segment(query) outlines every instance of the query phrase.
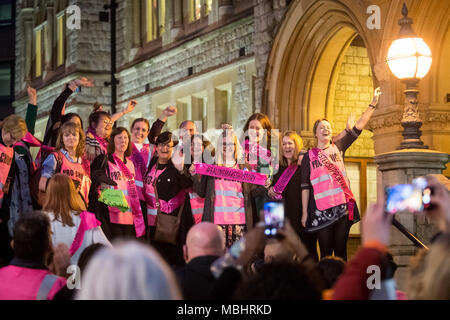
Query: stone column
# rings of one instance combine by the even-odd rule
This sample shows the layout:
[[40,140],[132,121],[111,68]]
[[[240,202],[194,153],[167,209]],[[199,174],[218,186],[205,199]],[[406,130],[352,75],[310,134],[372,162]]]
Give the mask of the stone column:
[[182,2],[179,0],[172,0],[172,13],[173,23],[172,27],[171,32],[172,39],[174,39],[181,35],[181,33],[183,30],[183,13]]
[[[404,149],[396,151],[380,154],[374,157],[376,163],[381,176],[381,181],[382,187],[391,186],[397,184],[410,184],[414,178],[428,174],[441,174],[449,160],[449,154],[433,150],[415,149]],[[411,241],[407,238],[394,227],[391,227],[391,239],[390,250],[398,267],[395,277],[399,290],[406,290],[407,270],[410,258],[416,253],[416,248]],[[427,223],[425,218],[408,212],[400,212],[396,214],[396,219],[408,229],[412,233],[420,239],[426,245],[430,243],[430,239],[434,232],[433,226]]]
[[219,19],[220,19],[225,16],[230,15],[233,13],[233,9],[234,9],[233,5],[232,0],[220,0],[218,1],[219,9]]
[[46,39],[47,37],[47,42],[45,42],[45,63],[44,70],[49,71],[52,69],[52,55],[54,39],[53,34],[54,36],[54,14],[55,16],[54,7],[54,2],[52,1],[48,1],[47,4],[47,32]]
[[21,13],[22,13],[24,29],[24,38],[25,42],[24,55],[25,64],[24,71],[24,81],[30,81],[32,77],[32,72],[33,48],[33,8],[23,8]]

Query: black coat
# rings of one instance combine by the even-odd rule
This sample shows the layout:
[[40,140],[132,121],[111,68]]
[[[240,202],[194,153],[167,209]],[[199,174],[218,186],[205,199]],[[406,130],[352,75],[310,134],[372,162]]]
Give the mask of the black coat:
[[[150,163],[143,181],[146,181],[150,178],[149,175],[154,166],[158,166],[158,169],[166,168],[164,172],[157,178],[156,187],[159,199],[168,201],[177,195],[181,190],[189,188],[192,186],[192,181],[189,175],[185,169],[183,174],[176,169],[170,160],[166,165],[161,165],[157,163],[158,157],[153,157]],[[155,226],[150,228],[150,242],[167,261],[171,265],[180,265],[184,264],[182,248],[186,240],[187,233],[194,222],[188,193],[186,193],[184,207],[181,216],[180,228],[176,245],[158,242],[153,240],[155,230]],[[179,208],[168,214],[175,215],[179,214]]]
[[215,279],[210,270],[212,263],[220,257],[217,256],[202,256],[192,259],[189,263],[182,267],[175,267],[174,271],[183,294],[183,298],[187,300],[209,300],[213,299],[212,292],[215,283]]

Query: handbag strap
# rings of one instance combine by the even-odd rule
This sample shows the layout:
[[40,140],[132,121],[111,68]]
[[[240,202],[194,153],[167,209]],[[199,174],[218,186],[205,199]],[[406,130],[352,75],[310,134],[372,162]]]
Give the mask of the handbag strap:
[[[155,203],[157,211],[157,215],[161,214],[160,210],[160,206],[158,193],[156,183],[157,179],[155,178],[152,184],[154,189],[155,197],[156,201]],[[177,215],[177,222],[178,224],[181,220],[181,215],[183,211],[184,207],[186,201],[183,201],[183,203],[181,205]]]

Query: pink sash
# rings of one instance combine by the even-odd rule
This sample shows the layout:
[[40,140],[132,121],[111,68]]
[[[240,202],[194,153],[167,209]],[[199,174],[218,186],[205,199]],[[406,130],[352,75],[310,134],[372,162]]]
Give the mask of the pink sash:
[[355,199],[342,173],[338,167],[331,162],[321,149],[317,148],[314,148],[310,150],[316,155],[319,160],[326,168],[329,172],[334,181],[338,183],[344,192],[349,214],[349,220],[353,222]]
[[97,227],[101,225],[101,224],[96,218],[94,213],[84,211],[80,213],[80,217],[81,221],[74,239],[69,250],[70,255],[73,256],[77,250],[81,247],[84,237],[86,231]]
[[297,164],[293,165],[291,165],[286,168],[276,183],[273,188],[273,191],[277,193],[276,197],[275,198],[279,200],[283,199],[282,198],[282,193],[293,176],[298,168]]
[[159,206],[161,212],[170,213],[178,209],[185,200],[186,194],[186,190],[182,189],[178,194],[168,201],[163,200],[159,198],[159,205],[157,202],[156,206],[160,205]]
[[108,142],[104,139],[97,135],[95,130],[89,127],[88,132],[92,134],[94,138],[98,141],[101,148],[106,155],[107,151]]
[[247,183],[260,185],[264,185],[267,179],[266,175],[259,173],[242,170],[220,166],[215,165],[211,165],[203,163],[195,163],[195,169],[196,173],[225,179]]
[[124,175],[127,179],[127,184],[128,196],[131,200],[129,204],[131,206],[131,210],[133,215],[133,219],[137,237],[144,235],[145,231],[145,225],[141,209],[138,195],[136,186],[134,182],[134,179],[131,173],[124,163],[114,153],[113,155],[114,161],[119,167]]
[[[245,140],[245,149],[248,154],[249,158],[252,157],[252,159],[257,159],[258,156],[263,159],[270,165],[272,164],[271,152],[267,149],[263,147],[256,143],[252,143],[250,144],[249,140]],[[251,163],[251,165],[255,165],[257,164]]]

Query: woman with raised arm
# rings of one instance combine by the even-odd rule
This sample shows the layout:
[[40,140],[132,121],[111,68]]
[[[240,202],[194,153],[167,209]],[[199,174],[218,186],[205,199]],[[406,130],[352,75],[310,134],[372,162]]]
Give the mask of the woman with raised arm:
[[[179,149],[174,151],[174,143],[171,132],[166,131],[160,134],[155,141],[156,149],[156,156],[151,159],[148,169],[144,177],[144,188],[147,208],[148,234],[148,238],[152,246],[156,248],[169,264],[174,265],[184,264],[183,253],[182,249],[186,239],[187,232],[193,224],[192,211],[187,193],[192,184],[189,174],[185,168],[183,159],[178,161],[172,157],[175,152],[180,153]],[[170,226],[163,223],[169,220],[174,220],[178,222]]]
[[381,92],[378,87],[374,93],[372,101],[367,109],[353,127],[338,139],[332,140],[332,131],[330,121],[321,118],[314,123],[313,132],[317,140],[317,147],[313,148],[304,156],[301,165],[302,211],[302,224],[308,232],[317,232],[321,257],[328,256],[333,254],[347,260],[347,240],[351,225],[360,219],[358,210],[346,173],[343,157],[344,153],[359,136],[375,110]]

